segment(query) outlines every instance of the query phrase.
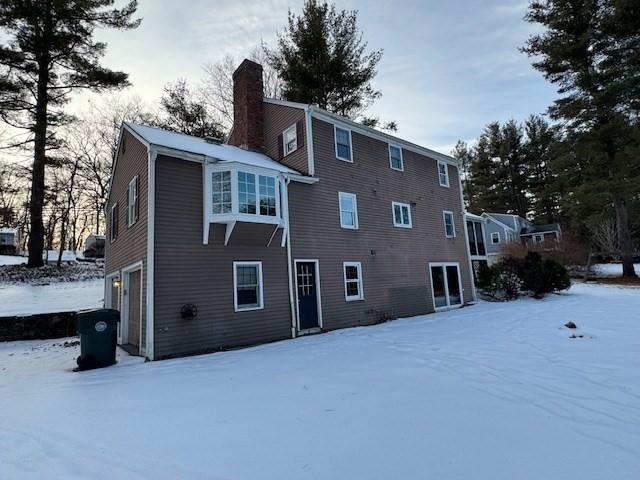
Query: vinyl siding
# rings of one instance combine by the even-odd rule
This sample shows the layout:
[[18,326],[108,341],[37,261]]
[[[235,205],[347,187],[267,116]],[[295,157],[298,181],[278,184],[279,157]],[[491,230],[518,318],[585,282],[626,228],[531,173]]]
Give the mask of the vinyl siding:
[[[314,160],[319,183],[312,185],[291,183],[289,194],[293,259],[318,259],[320,268],[323,326],[327,329],[374,323],[388,317],[410,316],[434,311],[428,262],[459,262],[465,301],[472,301],[472,285],[466,246],[465,225],[461,204],[457,168],[449,165],[450,188],[438,186],[437,161],[403,149],[404,172],[390,169],[387,143],[353,132],[353,164],[335,158],[333,125],[314,118],[313,122]],[[362,262],[364,301],[345,302],[343,267],[345,260]],[[338,191],[357,194],[359,230],[348,230],[340,228]],[[411,204],[413,228],[409,229],[393,227],[392,201]],[[456,238],[445,238],[442,210],[454,211]]]
[[[291,337],[291,328],[286,249],[281,247],[281,230],[267,248],[274,226],[242,223],[237,224],[228,245],[224,246],[225,225],[211,225],[209,245],[204,245],[202,239],[203,220],[202,164],[160,156],[156,161],[155,290],[155,348],[156,358],[184,355],[259,343]],[[234,313],[233,261],[262,261],[264,284],[264,309]],[[180,311],[183,304],[195,304],[198,309],[197,318],[182,320]]]
[[[112,175],[111,193],[107,205],[107,230],[105,245],[105,274],[109,275],[118,272],[122,278],[121,270],[138,262],[143,261],[142,282],[142,322],[143,326],[142,339],[146,336],[146,290],[147,268],[148,182],[148,157],[147,148],[125,129],[118,154],[115,169]],[[130,227],[127,226],[127,194],[129,182],[137,175],[139,179],[139,190],[138,194],[139,208],[139,215],[136,223]],[[119,206],[118,211],[119,222],[118,237],[114,242],[110,242],[111,208],[116,202]]]
[[[301,173],[308,174],[308,160],[306,144],[306,132],[304,123],[305,115],[302,109],[295,108],[267,103],[265,101],[264,106],[265,123],[264,121],[265,135],[265,153],[285,165],[296,170]],[[303,127],[304,145],[283,158],[279,158],[279,136],[286,129],[302,120]]]

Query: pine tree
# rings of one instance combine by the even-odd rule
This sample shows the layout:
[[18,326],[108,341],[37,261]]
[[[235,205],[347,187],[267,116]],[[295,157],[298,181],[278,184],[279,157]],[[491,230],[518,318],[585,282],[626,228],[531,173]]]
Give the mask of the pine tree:
[[277,49],[269,54],[270,63],[277,71],[283,82],[283,97],[288,100],[319,105],[319,107],[355,120],[362,114],[367,107],[380,97],[381,93],[372,87],[371,82],[376,74],[376,67],[382,56],[381,50],[366,53],[367,44],[357,26],[357,11],[337,11],[335,5],[315,0],[306,0],[301,16],[296,16],[290,11],[286,31],[279,36]]
[[504,205],[506,211],[527,218],[529,211],[529,202],[526,194],[527,186],[527,179],[525,165],[523,145],[523,134],[522,127],[514,120],[509,120],[501,129],[501,140],[499,150],[499,167],[497,170],[497,181],[501,191],[502,197],[501,203]]
[[33,144],[34,156],[31,187],[29,253],[28,266],[34,267],[43,265],[44,234],[43,209],[45,201],[45,166],[47,162],[47,151],[55,146],[54,128],[69,122],[72,118],[61,109],[68,101],[72,92],[81,89],[98,90],[120,88],[127,85],[127,76],[124,72],[112,71],[99,64],[107,44],[93,40],[95,28],[133,29],[141,22],[132,18],[137,8],[137,0],[131,0],[121,9],[111,8],[115,0],[0,0],[0,25],[7,43],[0,46],[0,117],[8,123],[29,133],[22,145]]
[[552,127],[544,118],[533,114],[525,122],[524,128],[526,139],[523,147],[528,187],[527,189],[531,199],[531,206],[533,222],[552,223],[558,221],[559,213],[560,190],[553,173],[552,166],[556,158],[558,148],[561,138],[557,128]]
[[572,153],[580,164],[581,182],[572,193],[578,203],[586,203],[592,200],[593,194],[606,196],[606,202],[602,207],[609,205],[615,210],[619,241],[622,253],[623,276],[635,277],[633,262],[633,245],[629,215],[629,205],[640,193],[640,147],[634,134],[640,110],[640,14],[638,2],[618,0],[539,0],[531,3],[526,19],[545,28],[544,32],[531,36],[523,51],[536,58],[533,64],[551,82],[558,85],[558,92],[561,96],[549,110],[552,116],[563,121],[570,134],[573,144],[580,147],[580,154]]
[[161,110],[164,115],[159,118],[157,122],[159,126],[168,130],[195,136],[222,139],[226,136],[222,126],[214,120],[203,101],[195,96],[184,79],[180,79],[176,82],[165,86],[163,95],[160,101]]

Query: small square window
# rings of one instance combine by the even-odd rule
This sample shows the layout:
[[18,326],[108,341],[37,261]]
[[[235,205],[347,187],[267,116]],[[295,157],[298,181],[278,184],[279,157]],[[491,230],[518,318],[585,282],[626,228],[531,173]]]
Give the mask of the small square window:
[[296,123],[288,128],[283,132],[283,151],[285,156],[298,149],[297,140],[297,128]]
[[336,156],[338,159],[350,162],[353,162],[352,155],[352,142],[351,131],[336,126],[334,129],[335,137],[335,142]]
[[396,202],[392,202],[393,217],[394,225],[395,227],[408,228],[412,228],[411,209],[410,205],[408,204]]
[[437,165],[438,171],[439,182],[440,186],[447,187],[449,187],[449,182],[448,167],[446,163],[438,161]]
[[390,168],[401,171],[403,170],[403,161],[402,150],[399,146],[389,145],[389,154]]
[[443,214],[444,224],[445,230],[445,234],[447,238],[451,238],[455,237],[455,229],[453,212],[448,211],[444,211]]
[[234,262],[234,306],[236,312],[241,311],[263,309],[263,293],[262,262]]
[[498,232],[492,232],[491,237],[491,243],[495,245],[500,243],[500,233]]
[[341,227],[347,229],[358,229],[357,200],[355,194],[339,192],[339,201],[340,223]]
[[362,276],[362,268],[360,262],[344,262],[343,264],[345,288],[345,297],[346,301],[355,301],[364,299]]

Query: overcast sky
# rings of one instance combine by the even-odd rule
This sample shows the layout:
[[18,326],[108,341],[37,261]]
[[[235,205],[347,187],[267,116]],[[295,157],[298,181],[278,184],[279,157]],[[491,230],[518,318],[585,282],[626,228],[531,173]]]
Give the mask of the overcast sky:
[[[371,49],[383,48],[384,54],[374,84],[384,95],[369,112],[386,120],[397,120],[399,127],[398,136],[448,154],[458,139],[469,140],[476,138],[485,124],[493,120],[522,119],[533,113],[543,113],[555,97],[555,90],[531,66],[528,57],[518,51],[534,28],[523,21],[528,1],[518,0],[430,0],[424,1],[338,0],[338,8],[359,10],[359,25]],[[273,46],[278,31],[285,26],[288,8],[299,13],[303,1],[207,0],[139,0],[139,14],[143,19],[142,25],[135,31],[99,33],[100,38],[108,42],[107,66],[129,72],[132,86],[125,94],[135,94],[150,102],[157,101],[165,83],[182,77],[193,83],[200,81],[204,62],[220,60],[226,54],[242,56],[262,40]]]

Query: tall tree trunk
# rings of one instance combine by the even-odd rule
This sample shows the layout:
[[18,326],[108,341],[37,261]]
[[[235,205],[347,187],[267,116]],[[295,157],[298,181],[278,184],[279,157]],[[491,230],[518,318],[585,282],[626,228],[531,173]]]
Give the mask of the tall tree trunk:
[[620,245],[623,274],[624,277],[638,277],[634,270],[633,257],[633,245],[629,222],[627,206],[624,198],[617,198],[614,202],[617,220],[618,237]]
[[36,114],[34,146],[34,159],[32,173],[31,194],[29,207],[30,217],[30,233],[28,245],[29,254],[27,267],[39,267],[43,265],[44,236],[43,208],[44,204],[45,184],[46,144],[47,122],[47,96],[48,66],[40,67],[40,77],[38,83],[38,97],[36,109]]
[[47,0],[44,29],[39,39],[43,47],[38,59],[38,71],[37,94],[34,131],[34,159],[32,171],[31,197],[29,207],[31,225],[28,246],[29,253],[27,266],[32,268],[43,266],[44,235],[43,210],[44,205],[45,185],[46,143],[47,139],[48,111],[49,55],[47,51],[51,26],[51,2]]

